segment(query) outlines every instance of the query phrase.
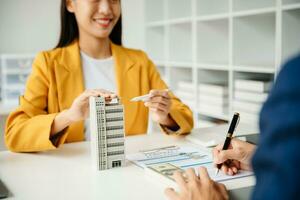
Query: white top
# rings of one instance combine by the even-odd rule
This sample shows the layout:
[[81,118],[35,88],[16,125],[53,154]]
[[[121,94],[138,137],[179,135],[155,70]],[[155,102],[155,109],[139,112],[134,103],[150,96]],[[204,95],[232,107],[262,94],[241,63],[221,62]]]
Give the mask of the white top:
[[111,57],[104,59],[95,59],[89,56],[81,51],[81,58],[82,62],[84,79],[85,83],[85,88],[88,89],[104,89],[112,92],[116,92],[116,85],[114,67],[114,61],[113,57]]
[[[81,50],[81,53],[80,51],[83,69],[84,82],[85,84],[85,89],[104,89],[112,92],[116,92],[116,84],[114,66],[114,61],[113,57],[111,57],[104,59],[96,59],[89,56],[83,52]],[[86,140],[90,140],[90,134],[89,119],[88,119],[86,120],[85,121],[85,136]]]

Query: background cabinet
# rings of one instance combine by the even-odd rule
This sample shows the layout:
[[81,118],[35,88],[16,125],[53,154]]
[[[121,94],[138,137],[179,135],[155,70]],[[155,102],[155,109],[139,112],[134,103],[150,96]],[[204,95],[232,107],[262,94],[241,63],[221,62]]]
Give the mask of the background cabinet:
[[[300,0],[253,0],[249,1],[241,0],[144,0],[145,12],[146,51],[157,66],[162,76],[176,94],[191,107],[195,114],[196,127],[209,126],[214,122],[230,120],[233,112],[238,111],[242,113],[241,121],[257,125],[259,110],[263,102],[252,102],[253,99],[242,100],[244,96],[263,100],[268,91],[243,91],[239,85],[242,80],[256,80],[265,86],[273,82],[283,63],[288,59],[300,52]],[[212,86],[219,92],[217,96],[211,96],[205,91]],[[217,103],[212,105],[206,105],[206,101]],[[210,106],[213,109],[204,109]]]

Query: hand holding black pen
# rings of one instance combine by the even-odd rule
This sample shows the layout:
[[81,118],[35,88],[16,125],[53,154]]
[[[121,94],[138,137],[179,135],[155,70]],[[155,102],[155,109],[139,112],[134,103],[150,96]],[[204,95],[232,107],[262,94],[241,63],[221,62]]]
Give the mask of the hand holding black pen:
[[[239,113],[234,113],[233,117],[231,121],[229,129],[227,134],[226,137],[222,150],[227,150],[229,146],[234,132],[238,124],[240,117]],[[216,176],[218,173],[221,168],[222,164],[217,164]]]

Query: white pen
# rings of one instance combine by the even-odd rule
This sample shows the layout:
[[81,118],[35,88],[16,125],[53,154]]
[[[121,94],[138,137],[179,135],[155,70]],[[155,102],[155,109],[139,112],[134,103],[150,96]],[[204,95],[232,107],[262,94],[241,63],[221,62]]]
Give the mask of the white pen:
[[[150,94],[145,94],[147,95],[138,96],[131,99],[130,101],[134,102],[143,101],[144,102],[151,98],[152,95]],[[169,92],[171,90],[169,89],[165,89],[165,91]]]

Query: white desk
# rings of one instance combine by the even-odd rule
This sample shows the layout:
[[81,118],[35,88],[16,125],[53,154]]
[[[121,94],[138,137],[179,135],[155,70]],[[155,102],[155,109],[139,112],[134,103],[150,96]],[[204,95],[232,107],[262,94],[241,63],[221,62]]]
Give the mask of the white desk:
[[[65,144],[59,149],[42,153],[23,154],[19,153],[13,153],[6,151],[0,153],[0,176],[2,180],[13,194],[12,199],[32,200],[39,199],[47,200],[60,199],[94,199],[101,200],[116,199],[120,200],[124,199],[129,200],[155,200],[166,199],[163,193],[165,186],[158,184],[144,175],[143,170],[127,161],[126,167],[99,172],[93,171],[90,164],[90,144],[87,142],[79,142],[81,143]],[[162,134],[150,134],[148,135],[126,137],[126,153],[131,153],[136,152],[141,149],[158,147],[172,144],[195,146],[189,143],[182,137],[173,137]],[[224,182],[228,189],[250,186],[255,184],[254,177],[247,177]]]

